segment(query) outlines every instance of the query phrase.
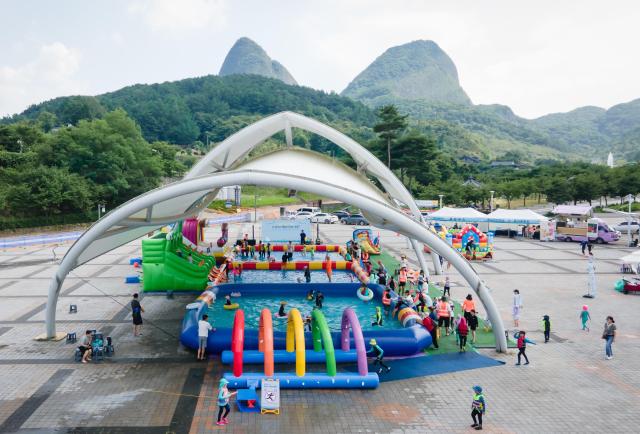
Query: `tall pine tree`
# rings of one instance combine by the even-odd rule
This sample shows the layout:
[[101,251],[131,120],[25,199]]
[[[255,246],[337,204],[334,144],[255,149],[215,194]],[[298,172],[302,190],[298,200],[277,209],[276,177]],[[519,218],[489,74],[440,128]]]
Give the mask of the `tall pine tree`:
[[391,169],[391,150],[392,144],[396,142],[401,133],[407,128],[407,115],[399,115],[397,108],[393,105],[388,105],[378,108],[377,115],[380,121],[374,126],[374,130],[386,144],[387,164],[389,169]]

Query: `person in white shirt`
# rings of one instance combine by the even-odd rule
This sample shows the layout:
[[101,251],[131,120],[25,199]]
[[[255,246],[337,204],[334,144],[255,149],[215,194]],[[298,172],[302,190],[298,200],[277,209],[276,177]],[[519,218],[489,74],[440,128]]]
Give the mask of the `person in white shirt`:
[[211,330],[216,331],[208,321],[208,315],[204,314],[202,318],[198,323],[199,348],[197,358],[199,360],[205,360],[205,354],[206,350],[209,331]]
[[512,292],[514,293],[513,299],[512,314],[514,322],[514,327],[519,327],[520,312],[523,306],[522,305],[522,299],[518,289],[516,289]]
[[408,269],[408,261],[406,256],[404,255],[401,256],[400,264],[400,268],[402,268],[404,267]]

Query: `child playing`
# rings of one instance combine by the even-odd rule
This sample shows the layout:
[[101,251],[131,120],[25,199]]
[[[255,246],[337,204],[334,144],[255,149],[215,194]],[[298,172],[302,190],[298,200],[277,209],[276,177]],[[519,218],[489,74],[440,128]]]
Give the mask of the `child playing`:
[[547,343],[549,340],[551,324],[549,315],[544,315],[542,321],[542,327],[544,331],[544,335],[545,341],[543,342]]
[[[220,380],[218,399],[218,405],[219,409],[217,421],[216,425],[225,425],[229,423],[227,417],[230,411],[229,398],[238,393],[236,392],[230,393],[227,387],[228,381],[224,378]],[[224,410],[224,416],[222,415]]]
[[589,332],[589,327],[587,323],[591,320],[587,305],[583,305],[582,312],[581,311],[580,316],[582,323],[582,330],[587,330],[585,331]]
[[281,301],[280,304],[279,310],[277,314],[278,317],[286,317],[287,315],[285,311],[285,307],[287,303],[286,301]]
[[472,405],[472,411],[471,415],[474,423],[470,426],[478,430],[482,430],[482,417],[486,410],[486,406],[484,398],[482,391],[482,387],[476,385],[473,387],[474,395]]
[[468,326],[471,331],[472,336],[472,340],[471,343],[475,345],[476,339],[476,330],[478,326],[478,319],[475,310],[471,310],[471,315],[468,320],[467,323]]
[[460,352],[466,352],[466,344],[468,332],[468,327],[467,322],[465,318],[461,316],[459,320],[457,328],[457,332],[459,339]]
[[230,295],[226,295],[225,298],[225,305],[229,306],[233,304],[232,303],[231,300]]
[[383,358],[384,352],[381,347],[377,345],[375,338],[370,340],[371,349],[367,353],[367,355],[371,355],[375,357],[373,364],[374,366],[381,365],[378,371],[378,375],[382,373],[384,368],[387,373],[392,369],[383,362]]
[[377,305],[375,309],[374,320],[371,325],[374,326],[382,326],[383,324],[382,312],[380,307],[378,306]]

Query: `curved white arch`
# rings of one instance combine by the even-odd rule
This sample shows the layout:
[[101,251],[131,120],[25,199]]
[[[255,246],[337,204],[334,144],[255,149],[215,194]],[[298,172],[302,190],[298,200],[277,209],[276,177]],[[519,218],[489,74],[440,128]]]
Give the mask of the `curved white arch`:
[[[264,118],[240,130],[221,142],[193,167],[185,177],[187,179],[211,173],[226,171],[235,168],[248,153],[264,141],[280,131],[284,131],[287,143],[291,147],[291,128],[297,128],[314,133],[329,140],[349,154],[356,163],[358,168],[358,172],[364,172],[375,178],[381,184],[392,200],[396,200],[406,205],[410,210],[416,220],[424,221],[419,209],[412,196],[401,181],[394,175],[392,171],[364,147],[349,137],[333,128],[316,120],[304,116],[297,113],[285,111]],[[414,240],[410,240],[425,275],[429,274],[422,248]],[[441,274],[441,267],[439,259],[436,255],[432,255],[433,263],[436,274]]]
[[203,195],[222,186],[238,184],[249,184],[299,189],[352,204],[389,222],[402,234],[426,244],[455,267],[469,284],[485,308],[492,323],[498,351],[505,352],[507,348],[502,320],[488,289],[470,264],[460,255],[422,223],[411,218],[392,206],[341,186],[304,177],[258,170],[237,170],[187,179],[144,194],[124,204],[112,211],[86,231],[67,252],[50,284],[46,312],[47,337],[55,337],[55,319],[57,300],[63,282],[69,272],[76,266],[83,251],[106,232],[127,217],[167,200],[196,194]]

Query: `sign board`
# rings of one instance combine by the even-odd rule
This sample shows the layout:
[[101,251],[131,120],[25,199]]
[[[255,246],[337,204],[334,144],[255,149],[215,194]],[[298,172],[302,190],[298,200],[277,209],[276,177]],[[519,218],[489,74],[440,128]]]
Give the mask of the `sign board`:
[[312,232],[310,220],[293,220],[280,219],[276,220],[264,220],[261,222],[262,228],[262,242],[282,242],[295,241],[299,242],[300,238],[300,234],[303,229],[309,240],[312,236]]
[[556,233],[556,223],[553,219],[548,221],[540,221],[540,241],[554,241]]
[[587,222],[587,237],[590,239],[594,239],[598,237],[598,220],[594,219],[589,219]]
[[263,378],[261,384],[261,410],[263,413],[268,412],[279,414],[280,400],[280,386],[279,379]]

